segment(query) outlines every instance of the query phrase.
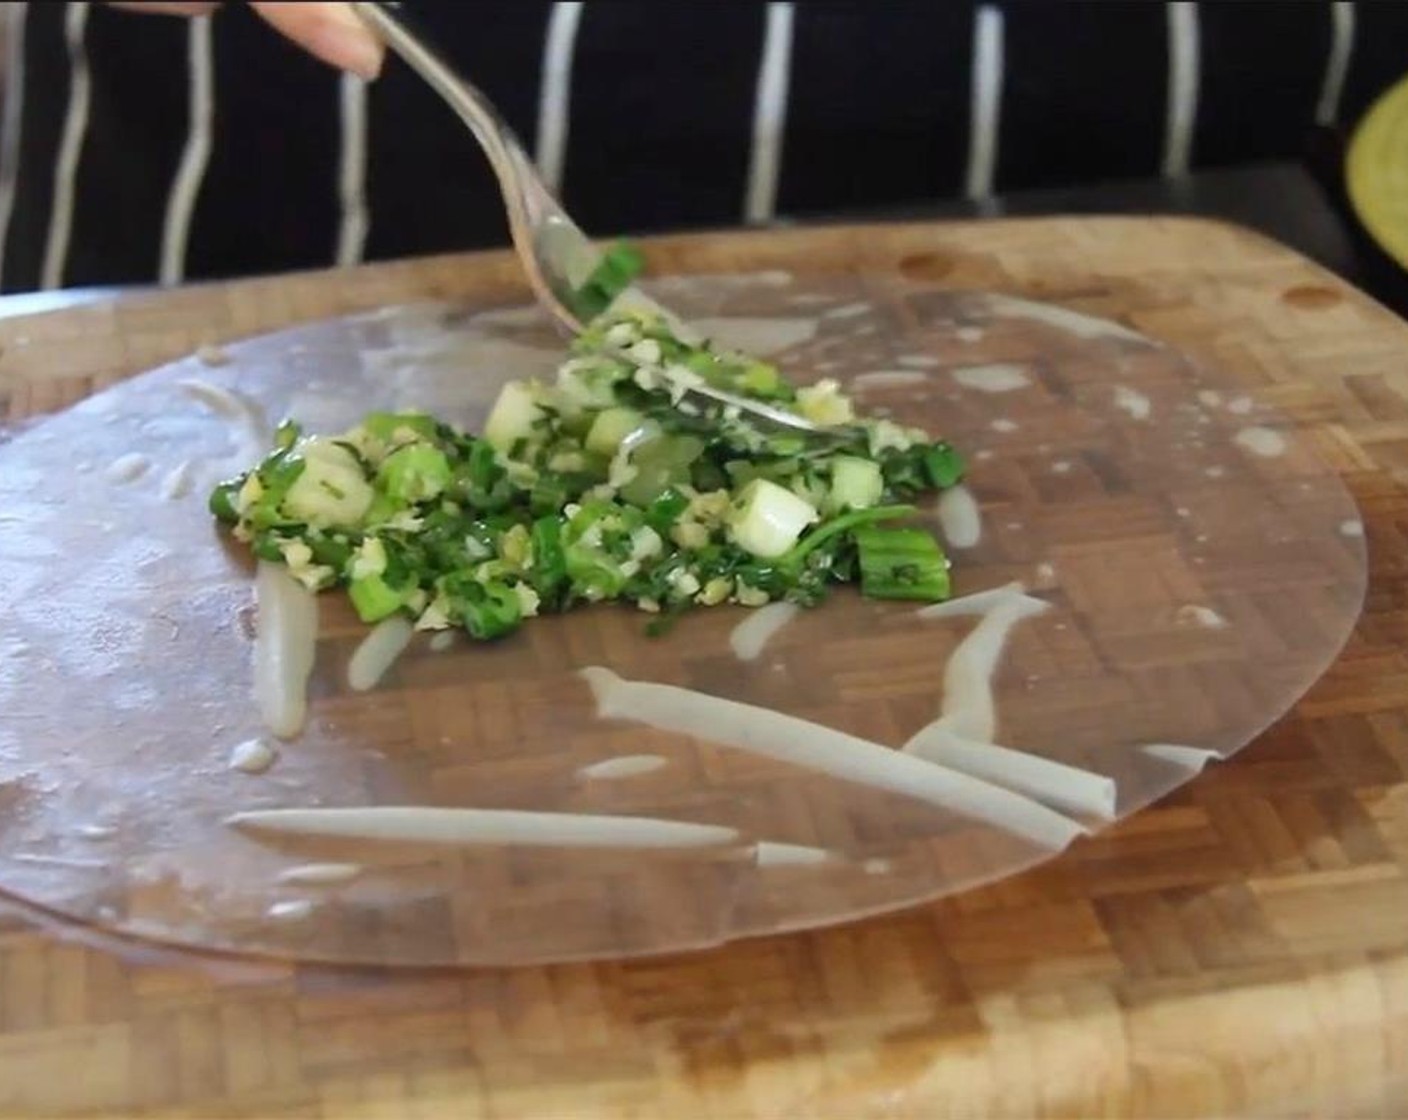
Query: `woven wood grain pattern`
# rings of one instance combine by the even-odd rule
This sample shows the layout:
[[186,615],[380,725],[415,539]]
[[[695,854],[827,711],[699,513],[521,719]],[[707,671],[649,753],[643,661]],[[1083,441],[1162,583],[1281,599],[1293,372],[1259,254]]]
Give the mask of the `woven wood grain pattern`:
[[[1396,319],[1293,254],[1239,230],[1199,222],[1094,219],[672,238],[650,246],[659,267],[688,271],[773,267],[871,270],[1028,295],[1119,320],[1230,370],[1309,431],[1364,507],[1373,569],[1367,614],[1340,661],[1295,712],[1237,759],[1046,868],[943,903],[830,931],[760,940],[686,957],[623,964],[404,975],[126,956],[56,937],[16,912],[0,940],[0,1112],[15,1114],[306,1116],[533,1115],[866,1116],[1401,1112],[1400,1080],[1408,1070],[1408,783],[1408,665],[1404,665],[1403,512],[1408,380],[1400,369],[1408,333]],[[58,408],[111,381],[213,341],[391,301],[504,293],[514,283],[511,261],[481,256],[208,287],[0,325],[0,413],[15,420]]]

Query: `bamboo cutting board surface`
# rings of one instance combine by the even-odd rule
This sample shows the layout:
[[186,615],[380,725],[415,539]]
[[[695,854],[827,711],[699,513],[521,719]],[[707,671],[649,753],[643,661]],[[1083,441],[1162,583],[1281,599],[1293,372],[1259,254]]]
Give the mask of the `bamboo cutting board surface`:
[[[1400,321],[1295,254],[1235,228],[1186,220],[1085,219],[691,236],[651,243],[652,264],[662,271],[859,270],[1027,296],[1121,321],[1228,371],[1293,420],[1345,479],[1364,509],[1372,565],[1368,611],[1339,662],[1296,710],[1245,752],[1149,810],[1034,872],[930,906],[822,932],[774,937],[677,958],[535,969],[382,973],[245,963],[86,945],[12,911],[0,941],[0,1114],[304,1116],[708,1116],[1161,1115],[1402,1111],[1399,1084],[1408,1068],[1408,886],[1401,871],[1408,848],[1408,741],[1400,565],[1408,379],[1401,370],[1408,332]],[[510,258],[489,254],[210,286],[0,323],[0,416],[23,421],[205,344],[398,301],[503,297],[521,290]]]

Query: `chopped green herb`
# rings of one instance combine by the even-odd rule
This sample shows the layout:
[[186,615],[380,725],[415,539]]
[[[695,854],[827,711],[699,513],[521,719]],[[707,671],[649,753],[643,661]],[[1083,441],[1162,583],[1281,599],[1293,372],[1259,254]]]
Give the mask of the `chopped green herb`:
[[589,323],[608,309],[620,293],[627,289],[644,268],[644,260],[638,250],[623,241],[606,250],[596,268],[573,295],[573,309],[582,323]]
[[854,530],[863,594],[876,598],[905,599],[924,598],[938,600],[947,598],[950,592],[948,563],[931,535],[913,528],[887,528],[874,525],[865,525]]
[[[631,604],[651,615],[650,632],[662,633],[691,608],[731,603],[754,606],[776,599],[815,606],[835,584],[857,583],[866,596],[934,601],[949,595],[948,561],[928,531],[899,523],[915,514],[912,500],[961,481],[963,462],[950,445],[887,420],[857,417],[834,381],[795,389],[767,362],[680,341],[657,315],[617,311],[599,317],[576,342],[553,383],[509,381],[476,436],[419,412],[375,412],[347,432],[310,435],[292,419],[279,425],[269,455],[246,472],[213,488],[209,512],[260,558],[282,564],[309,589],[344,588],[360,618],[370,623],[403,612],[422,629],[462,628],[478,640],[501,638],[533,616],[610,600]],[[731,391],[788,407],[822,422],[844,419],[857,434],[840,446],[759,423],[750,414],[692,399],[681,410],[675,386],[648,373],[663,366],[680,367]],[[599,297],[634,274],[630,257],[618,256],[590,285]]]

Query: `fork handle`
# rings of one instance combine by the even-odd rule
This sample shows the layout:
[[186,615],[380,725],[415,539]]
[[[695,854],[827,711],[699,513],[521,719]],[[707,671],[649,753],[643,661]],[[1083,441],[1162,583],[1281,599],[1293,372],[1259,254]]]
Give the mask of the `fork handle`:
[[373,0],[357,0],[350,5],[367,26],[450,106],[481,145],[499,183],[506,207],[510,233],[533,289],[561,325],[575,333],[580,328],[537,264],[534,228],[535,215],[560,213],[560,209],[541,182],[535,166],[516,135],[489,99],[476,87],[464,78],[450,63],[433,38],[406,9],[405,4]]
[[460,75],[448,61],[443,50],[420,21],[409,12],[405,4],[386,0],[361,0],[350,5],[362,19],[389,47],[448,103],[481,144],[501,180],[509,182],[516,169],[511,165],[515,157],[524,158],[521,142],[487,97]]

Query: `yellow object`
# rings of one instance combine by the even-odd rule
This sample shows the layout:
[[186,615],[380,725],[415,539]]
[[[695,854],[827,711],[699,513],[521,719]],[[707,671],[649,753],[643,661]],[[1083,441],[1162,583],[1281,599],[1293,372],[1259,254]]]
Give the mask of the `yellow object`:
[[1355,129],[1346,158],[1346,184],[1351,204],[1372,238],[1403,267],[1408,268],[1408,78],[1385,92],[1373,105]]

